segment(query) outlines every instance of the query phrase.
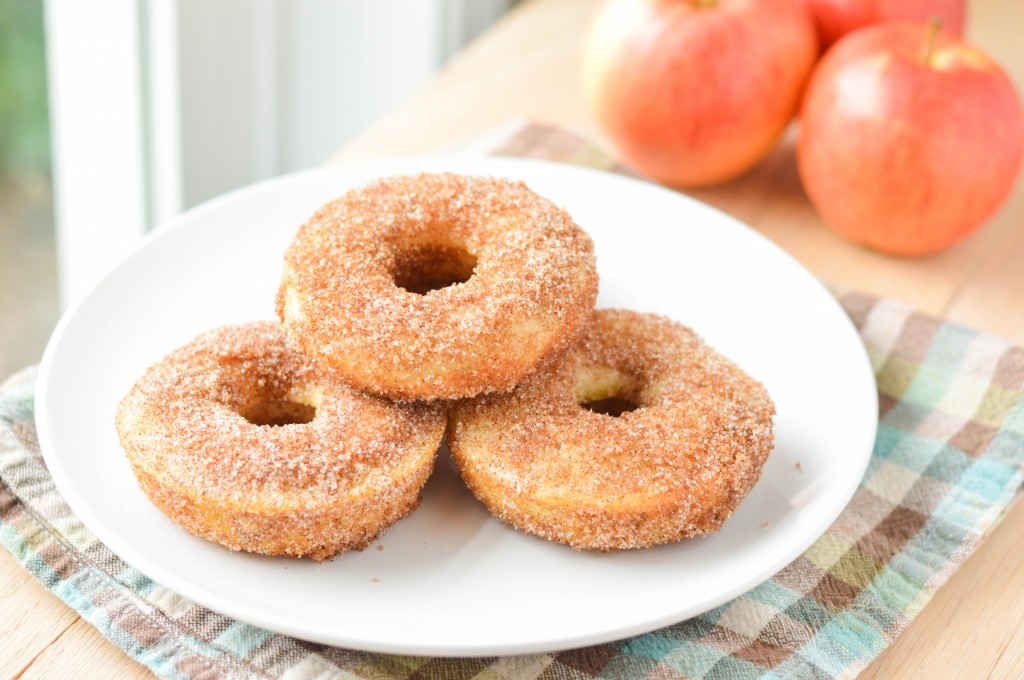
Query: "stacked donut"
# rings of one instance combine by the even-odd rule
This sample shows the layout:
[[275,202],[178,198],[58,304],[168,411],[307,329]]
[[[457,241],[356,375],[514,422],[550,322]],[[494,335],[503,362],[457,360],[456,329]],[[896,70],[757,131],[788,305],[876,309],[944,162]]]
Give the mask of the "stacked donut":
[[258,322],[210,331],[150,368],[122,401],[115,416],[118,433],[141,488],[158,508],[189,532],[236,550],[326,559],[343,550],[362,547],[415,507],[446,431],[453,457],[470,489],[497,517],[522,530],[581,549],[608,550],[651,546],[717,530],[757,480],[772,444],[773,405],[763,387],[677,322],[622,310],[594,310],[597,280],[593,243],[567,213],[518,182],[440,174],[383,179],[350,192],[320,209],[300,230],[287,252],[275,309],[282,323]]

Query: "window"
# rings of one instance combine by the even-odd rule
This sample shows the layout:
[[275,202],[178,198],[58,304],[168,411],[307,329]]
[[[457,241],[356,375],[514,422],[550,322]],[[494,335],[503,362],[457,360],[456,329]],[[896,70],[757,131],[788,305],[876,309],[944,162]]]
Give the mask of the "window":
[[39,359],[60,305],[72,303],[133,248],[142,234],[199,202],[254,181],[319,164],[360,131],[423,85],[446,59],[514,4],[514,0],[378,0],[374,2],[338,2],[334,0],[169,0],[103,0],[99,2],[0,0],[0,168],[4,174],[0,200],[0,373]]
[[0,382],[15,370],[38,360],[57,316],[57,279],[50,177],[50,140],[47,107],[47,87],[42,3],[17,0],[0,0]]

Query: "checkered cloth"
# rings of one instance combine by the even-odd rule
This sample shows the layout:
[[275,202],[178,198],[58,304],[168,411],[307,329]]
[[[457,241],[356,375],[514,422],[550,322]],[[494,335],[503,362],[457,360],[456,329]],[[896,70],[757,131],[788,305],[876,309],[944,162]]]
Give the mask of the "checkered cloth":
[[[839,299],[859,329],[876,372],[881,404],[878,436],[867,473],[846,511],[812,547],[768,582],[706,614],[648,634],[609,644],[549,654],[483,659],[414,658],[373,654],[313,644],[265,631],[212,612],[152,582],[107,549],[74,516],[57,491],[41,459],[33,425],[34,369],[25,370],[0,386],[0,541],[47,587],[132,657],[167,678],[251,677],[256,678],[549,678],[814,678],[853,677],[893,641],[996,524],[1015,497],[1024,476],[1024,350],[981,332],[919,314],[893,301],[848,292]],[[502,151],[612,167],[613,161],[580,139],[556,129],[528,126],[503,144]]]

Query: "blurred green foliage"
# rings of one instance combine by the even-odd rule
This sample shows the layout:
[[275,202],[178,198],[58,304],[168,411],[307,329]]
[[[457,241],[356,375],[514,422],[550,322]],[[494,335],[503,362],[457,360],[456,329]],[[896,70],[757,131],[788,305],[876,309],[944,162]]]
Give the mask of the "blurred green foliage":
[[42,0],[0,0],[0,172],[17,169],[48,171],[50,162],[49,123],[48,119],[43,10]]

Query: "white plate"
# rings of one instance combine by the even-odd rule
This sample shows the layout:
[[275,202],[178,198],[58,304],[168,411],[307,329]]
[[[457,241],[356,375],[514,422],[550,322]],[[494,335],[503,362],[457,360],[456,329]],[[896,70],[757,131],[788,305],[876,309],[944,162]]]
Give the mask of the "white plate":
[[[149,238],[59,323],[43,359],[37,394],[37,422],[43,454],[56,483],[75,512],[116,553],[156,581],[212,609],[262,627],[314,641],[382,652],[439,655],[488,655],[536,652],[588,645],[648,631],[705,612],[769,578],[818,538],[849,500],[865,469],[875,435],[877,408],[873,375],[855,329],[830,294],[793,259],[755,232],[719,212],[667,190],[611,174],[537,161],[455,156],[392,160],[348,165],[289,176],[237,191],[193,210]],[[283,253],[299,225],[315,208],[349,188],[380,176],[442,170],[517,178],[566,208],[596,241],[600,278],[599,304],[662,313],[686,323],[764,384],[777,404],[776,445],[760,481],[722,531],[711,537],[648,550],[606,554],[581,553],[516,532],[490,517],[462,485],[447,458],[442,458],[417,511],[388,531],[368,551],[346,554],[326,564],[234,553],[186,534],[155,509],[138,489],[117,439],[112,420],[116,404],[149,365],[202,331],[224,324],[271,317]]]

